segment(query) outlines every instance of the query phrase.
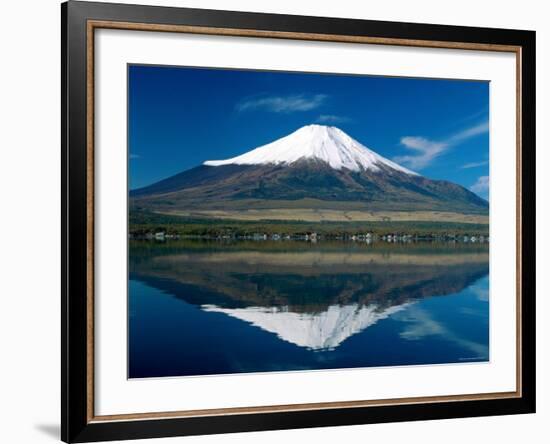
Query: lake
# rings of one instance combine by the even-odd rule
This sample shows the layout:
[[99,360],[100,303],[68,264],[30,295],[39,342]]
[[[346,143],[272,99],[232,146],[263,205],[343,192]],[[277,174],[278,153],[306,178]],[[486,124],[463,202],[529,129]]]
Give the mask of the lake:
[[481,362],[489,360],[489,246],[485,244],[435,243],[422,242],[405,244],[343,242],[174,240],[166,242],[130,241],[129,256],[129,320],[128,377],[135,378],[225,374],[251,372],[289,371],[453,363]]

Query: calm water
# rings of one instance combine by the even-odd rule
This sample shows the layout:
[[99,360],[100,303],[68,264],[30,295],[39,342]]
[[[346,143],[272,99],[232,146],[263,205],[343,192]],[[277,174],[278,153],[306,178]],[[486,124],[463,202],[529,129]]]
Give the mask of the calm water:
[[363,367],[488,361],[489,357],[489,329],[488,246],[448,244],[367,245],[354,243],[258,242],[173,241],[165,243],[134,241],[130,247],[129,315],[129,378]]

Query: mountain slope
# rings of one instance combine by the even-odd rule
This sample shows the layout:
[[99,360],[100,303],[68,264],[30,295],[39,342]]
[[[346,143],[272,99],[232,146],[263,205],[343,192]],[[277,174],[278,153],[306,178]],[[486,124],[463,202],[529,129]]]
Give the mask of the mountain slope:
[[271,333],[276,334],[280,339],[311,350],[333,350],[348,338],[408,307],[409,303],[380,310],[376,305],[360,306],[356,304],[344,306],[336,305],[331,306],[323,313],[296,313],[286,310],[279,310],[271,308],[257,307],[236,308],[230,309],[209,305],[205,305],[201,307],[204,311],[224,314],[244,321]]
[[204,162],[204,165],[212,166],[233,165],[290,165],[296,162],[306,159],[321,161],[336,170],[347,169],[353,171],[379,171],[384,167],[411,175],[417,174],[379,155],[356,141],[338,128],[319,125],[307,125],[289,135],[263,146],[231,159]]
[[131,191],[131,207],[163,212],[172,212],[180,210],[231,210],[291,208],[378,211],[439,211],[472,214],[488,214],[488,202],[459,185],[446,181],[429,180],[375,153],[336,128],[316,125],[310,125],[276,141],[231,159],[210,161],[147,187]]
[[343,248],[341,243],[322,243],[305,248],[299,244],[283,246],[279,243],[251,243],[243,249],[243,245],[213,245],[194,242],[174,246],[170,243],[157,245],[152,251],[150,245],[133,245],[129,268],[130,278],[206,311],[222,313],[252,324],[262,329],[276,334],[282,339],[300,346],[315,349],[335,348],[347,338],[408,305],[436,295],[441,296],[459,293],[489,273],[489,255],[487,247],[470,245],[457,248],[451,245],[415,247],[384,246],[380,248],[356,249]]

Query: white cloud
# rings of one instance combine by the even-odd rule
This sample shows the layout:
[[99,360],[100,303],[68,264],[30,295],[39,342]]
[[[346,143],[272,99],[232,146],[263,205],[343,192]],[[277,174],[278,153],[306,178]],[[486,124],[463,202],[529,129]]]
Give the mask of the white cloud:
[[460,168],[465,169],[475,168],[478,167],[487,165],[490,162],[487,160],[484,161],[467,163],[461,166]]
[[481,176],[477,179],[476,183],[471,186],[470,189],[472,191],[479,194],[486,194],[489,190],[489,176]]
[[351,122],[352,119],[349,118],[344,116],[332,115],[326,114],[322,114],[317,118],[317,122],[320,123],[332,123],[334,124]]
[[487,288],[483,287],[479,287],[474,285],[470,288],[472,292],[476,295],[477,299],[484,302],[488,302],[489,300],[489,291]]
[[487,104],[486,106],[473,113],[455,121],[454,123],[457,124],[463,123],[469,121],[478,120],[478,121],[483,117],[487,119],[488,117],[489,110],[489,106]]
[[437,142],[421,137],[416,137],[409,136],[401,138],[401,144],[407,148],[416,152],[416,154],[411,155],[399,156],[394,158],[395,161],[406,165],[413,169],[421,169],[427,166],[437,157],[441,154],[448,148],[448,144],[444,142]]
[[406,340],[415,341],[423,339],[428,336],[435,336],[439,335],[444,336],[448,331],[438,322],[432,319],[422,308],[412,307],[409,311],[396,315],[395,318],[402,322],[406,323],[407,327],[401,331],[400,336]]
[[410,155],[398,156],[393,159],[397,162],[404,164],[413,169],[422,169],[430,165],[434,160],[453,146],[460,144],[466,140],[489,131],[488,121],[463,130],[452,135],[441,141],[435,141],[423,137],[407,136],[401,138],[400,143],[408,149],[416,152]]
[[411,341],[416,341],[425,339],[426,337],[435,336],[469,351],[473,355],[470,357],[466,356],[463,358],[474,358],[479,359],[488,357],[489,348],[486,344],[476,342],[463,337],[451,330],[444,324],[432,318],[431,314],[424,309],[413,306],[412,308],[404,312],[397,313],[394,318],[406,324],[406,326],[400,334],[403,339]]
[[328,96],[324,94],[316,94],[312,95],[300,94],[295,95],[283,96],[267,96],[256,98],[247,99],[237,104],[236,107],[237,111],[263,110],[278,113],[287,113],[308,111],[319,107],[325,102]]
[[449,137],[446,141],[449,145],[455,145],[460,143],[475,136],[485,133],[489,131],[489,122],[484,122],[477,125],[466,129],[455,134]]
[[142,157],[138,154],[131,153],[130,152],[129,157],[130,160],[137,159],[141,158]]

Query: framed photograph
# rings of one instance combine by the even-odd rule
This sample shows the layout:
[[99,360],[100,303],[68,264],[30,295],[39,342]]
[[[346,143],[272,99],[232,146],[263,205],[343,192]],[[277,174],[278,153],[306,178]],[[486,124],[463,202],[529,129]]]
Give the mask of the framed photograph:
[[68,1],[62,5],[62,365],[62,440],[81,442],[535,412],[535,32],[524,31]]

